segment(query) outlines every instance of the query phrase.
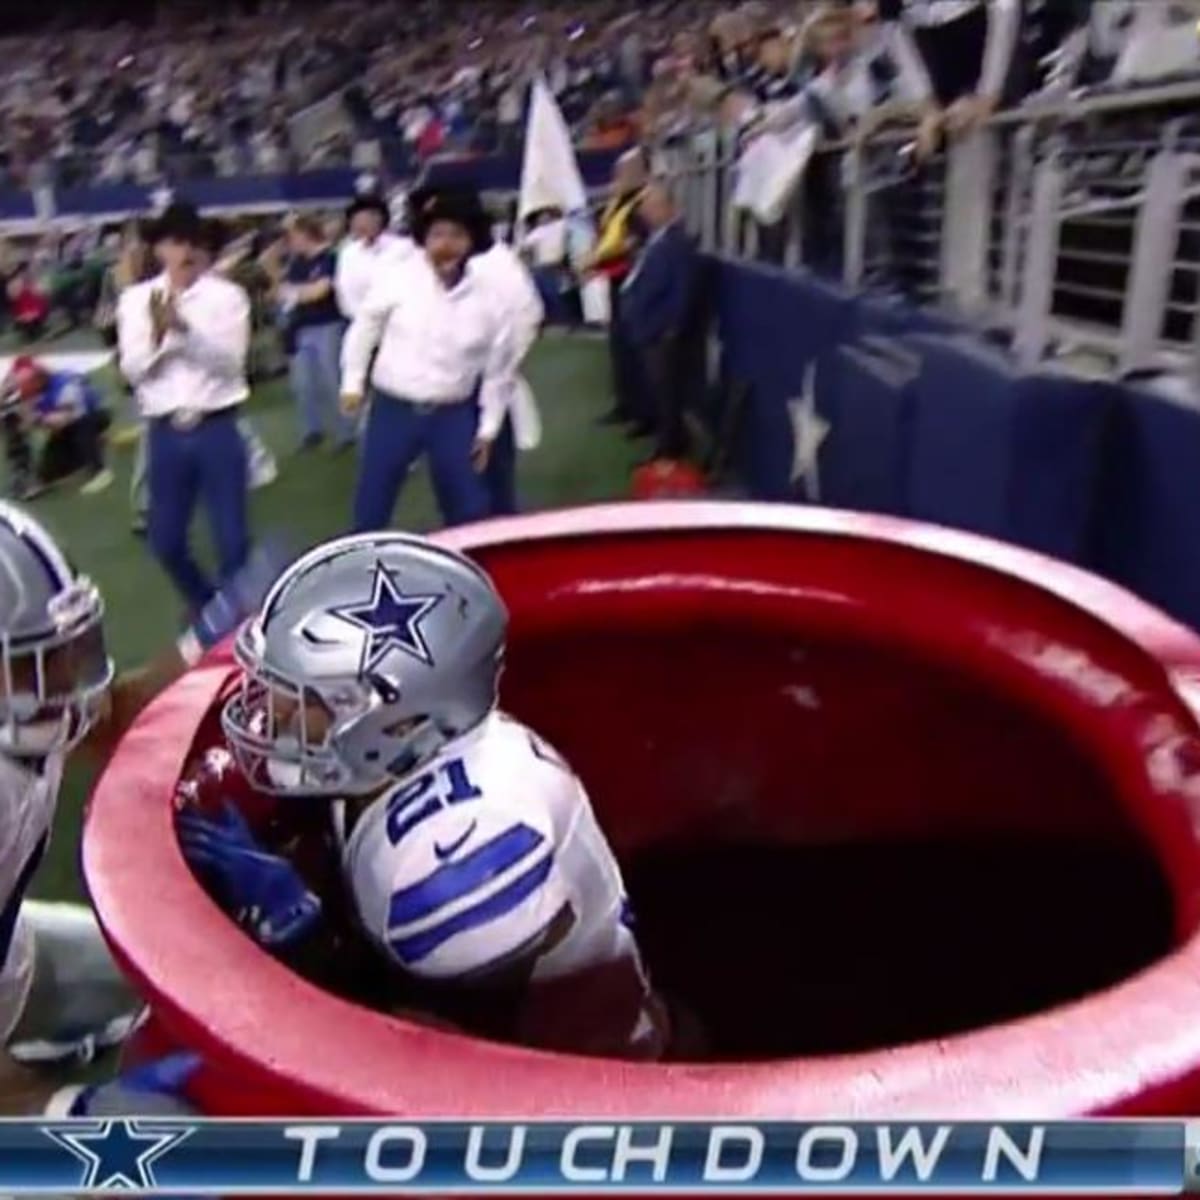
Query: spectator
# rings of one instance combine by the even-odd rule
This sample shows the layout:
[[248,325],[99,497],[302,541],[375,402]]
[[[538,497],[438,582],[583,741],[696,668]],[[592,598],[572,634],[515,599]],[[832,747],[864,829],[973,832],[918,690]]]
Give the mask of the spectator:
[[322,444],[327,426],[338,450],[352,447],[355,437],[354,427],[338,410],[339,364],[343,324],[335,293],[336,257],[327,240],[320,220],[307,214],[293,218],[287,230],[290,256],[280,297],[286,320],[291,386],[300,417],[302,450],[310,450]]
[[421,131],[416,140],[416,152],[421,161],[426,161],[442,150],[447,138],[447,130],[441,116],[436,112],[429,112],[421,127]]
[[492,502],[483,476],[505,417],[516,364],[510,318],[495,302],[494,292],[466,267],[468,258],[490,248],[489,221],[476,193],[422,188],[410,196],[413,238],[423,252],[407,256],[371,294],[347,333],[343,355],[343,409],[351,417],[361,411],[368,375],[374,390],[363,438],[363,451],[354,502],[354,529],[361,532],[388,527],[397,497],[411,466],[419,457],[427,455],[438,504],[447,525],[487,517]]
[[645,152],[639,148],[627,152],[618,160],[610,190],[610,197],[600,220],[597,242],[587,266],[590,271],[603,275],[609,282],[610,308],[609,342],[615,398],[613,408],[600,419],[606,423],[630,423],[635,433],[649,432],[649,424],[640,407],[640,391],[637,381],[638,363],[625,338],[620,314],[622,285],[632,266],[628,224],[648,178],[648,164]]
[[530,213],[526,219],[526,231],[520,242],[520,253],[528,264],[544,308],[547,323],[575,323],[566,300],[567,295],[576,290],[567,255],[567,225],[561,209],[549,208]]
[[[585,134],[598,99],[617,92],[620,114],[606,115],[597,139],[616,141],[616,129],[637,114],[654,60],[667,56],[689,65],[671,73],[671,85],[706,71],[707,52],[694,36],[715,13],[715,0],[689,5],[660,5],[613,20],[610,0],[574,0],[566,7],[515,11],[498,0],[413,0],[385,17],[365,0],[347,0],[315,6],[293,0],[245,14],[223,14],[219,28],[208,21],[161,21],[131,36],[128,29],[79,30],[66,49],[38,38],[6,41],[8,70],[0,69],[0,164],[26,186],[40,174],[52,181],[158,182],[162,176],[285,171],[291,162],[346,164],[352,156],[366,169],[374,169],[376,151],[392,170],[402,165],[406,145],[428,156],[446,149],[475,152],[515,148],[524,114],[526,84],[533,67],[545,69],[578,137]],[[760,33],[783,3],[745,6],[720,16],[725,69],[738,62],[734,80],[751,64]],[[342,112],[327,102],[353,80]],[[289,131],[300,114],[298,143],[292,146]]]
[[506,154],[513,153],[519,144],[524,108],[523,89],[513,80],[506,84],[500,93],[497,106],[497,114],[499,141],[499,151]]
[[392,234],[389,230],[391,219],[388,203],[382,196],[372,193],[357,196],[346,211],[348,236],[338,254],[335,281],[335,290],[339,308],[345,320],[352,320],[360,310],[368,292],[382,271],[391,263],[411,252],[414,247],[410,239]]
[[697,267],[696,251],[665,186],[654,183],[645,189],[637,205],[636,218],[645,231],[645,243],[637,263],[622,285],[621,319],[623,332],[638,353],[649,397],[656,409],[654,459],[679,459],[686,450],[684,415],[689,362],[696,334],[692,318],[696,301]]
[[591,115],[582,143],[583,148],[592,150],[617,149],[624,147],[636,140],[637,130],[632,115],[623,111],[618,93],[608,93],[598,101]]
[[[118,339],[117,317],[120,296],[128,288],[153,277],[157,269],[151,250],[144,240],[137,223],[131,222],[122,233],[115,258],[105,272],[96,319],[97,327],[106,343],[116,347]],[[133,532],[140,537],[145,533],[147,524],[148,498],[146,445],[147,441],[145,425],[138,420],[136,448],[130,483],[130,500],[133,511]],[[123,380],[125,392],[132,399],[132,388]]]
[[891,120],[917,120],[916,155],[919,160],[927,159],[936,149],[941,115],[929,89],[928,78],[902,52],[897,55],[895,37],[872,37],[873,22],[844,7],[825,4],[817,9],[805,27],[803,53],[810,79],[799,104],[781,105],[766,121],[767,127],[792,120],[798,111],[807,111],[821,123],[825,136],[833,140],[856,136],[861,140]]
[[249,391],[244,372],[250,337],[250,304],[243,289],[204,270],[209,234],[194,207],[176,203],[152,225],[149,239],[164,270],[160,277],[127,288],[118,301],[120,369],[135,390],[142,415],[148,423],[149,493],[149,538],[153,550],[194,613],[201,612],[216,590],[189,552],[190,525],[197,499],[204,500],[225,581],[241,569],[249,554],[246,450],[235,418]]
[[893,35],[895,50],[910,73],[924,72],[930,93],[945,110],[945,128],[952,134],[964,133],[988,118],[1002,104],[1009,93],[1021,19],[1020,0],[941,0],[940,4],[914,0],[880,0],[879,13]]
[[36,341],[45,333],[51,310],[49,294],[36,281],[33,271],[28,267],[21,267],[9,283],[7,289],[11,316],[15,328],[24,342],[29,343]]
[[46,432],[38,468],[38,480],[42,487],[50,486],[80,471],[86,472],[87,478],[80,490],[85,495],[97,494],[112,485],[115,476],[104,464],[104,436],[111,423],[110,415],[101,406],[98,392],[84,376],[75,373],[49,371],[29,356],[21,356],[14,362],[11,374],[12,383],[29,415],[30,423]]
[[760,103],[766,105],[790,99],[799,93],[801,85],[796,76],[793,52],[785,35],[779,29],[770,29],[760,37],[757,62],[744,79],[744,85],[752,91]]
[[714,18],[709,27],[713,58],[718,76],[727,84],[737,84],[743,82],[747,74],[755,64],[756,59],[751,32],[745,15],[738,12],[726,12]]

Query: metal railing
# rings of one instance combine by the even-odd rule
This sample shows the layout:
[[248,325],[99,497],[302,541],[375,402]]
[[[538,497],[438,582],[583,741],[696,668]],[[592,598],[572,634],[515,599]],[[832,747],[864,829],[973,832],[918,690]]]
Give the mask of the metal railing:
[[732,206],[737,166],[729,145],[711,130],[660,149],[658,170],[671,181],[690,228],[706,251],[812,269],[856,288],[887,289],[1009,338],[1017,356],[1025,365],[1083,350],[1118,372],[1164,367],[1194,371],[1200,388],[1200,81],[1083,96],[1006,111],[916,169],[902,152],[912,133],[892,128],[863,142],[820,146],[782,221],[768,228]]

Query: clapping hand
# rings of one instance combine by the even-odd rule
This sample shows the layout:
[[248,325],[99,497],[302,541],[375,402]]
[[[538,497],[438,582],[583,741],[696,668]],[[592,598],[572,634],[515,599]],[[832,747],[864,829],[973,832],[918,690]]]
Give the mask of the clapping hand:
[[150,316],[152,329],[153,341],[155,348],[161,346],[169,327],[167,313],[167,295],[160,290],[152,290],[150,294]]
[[182,333],[187,332],[187,326],[178,311],[175,293],[153,290],[150,299],[150,310],[153,338],[155,347],[160,346],[169,331],[176,331]]

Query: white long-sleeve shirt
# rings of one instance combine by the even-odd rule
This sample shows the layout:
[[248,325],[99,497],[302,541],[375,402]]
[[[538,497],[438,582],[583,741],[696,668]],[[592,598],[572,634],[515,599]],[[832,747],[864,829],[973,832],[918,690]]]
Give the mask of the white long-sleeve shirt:
[[567,225],[565,219],[557,218],[543,223],[527,231],[522,238],[522,248],[530,254],[535,265],[557,267],[565,261],[567,249]]
[[374,282],[380,274],[415,250],[415,246],[411,239],[384,232],[370,244],[356,238],[348,239],[339,250],[335,275],[335,292],[339,308],[343,315],[351,320],[358,314]]
[[169,286],[165,275],[125,289],[118,302],[119,367],[135,392],[141,415],[152,419],[183,411],[210,413],[241,403],[249,394],[245,366],[250,340],[250,302],[242,287],[208,272],[176,297],[176,310],[187,328],[186,332],[169,331],[157,349],[154,344],[150,297],[156,292],[166,295]]
[[[374,387],[400,399],[423,404],[448,404],[467,400],[480,383],[479,437],[490,440],[501,430],[517,366],[513,324],[495,292],[471,263],[456,286],[446,288],[423,253],[414,253],[376,281],[344,337],[342,353],[342,390],[344,394],[363,395],[369,368]],[[379,351],[371,370],[371,356],[378,345]]]
[[[491,249],[471,259],[471,268],[487,287],[492,289],[511,322],[514,362],[518,366],[522,363],[537,338],[545,313],[544,306],[530,272],[510,246],[503,242],[495,242]],[[519,449],[532,449],[540,443],[542,428],[534,394],[523,376],[516,375],[513,387],[507,391],[507,408],[512,420],[515,440]]]
[[536,338],[545,314],[542,301],[528,269],[508,244],[498,241],[487,251],[470,259],[470,270],[496,293],[497,298],[505,308],[513,324],[514,334],[514,352],[518,363],[523,360]]

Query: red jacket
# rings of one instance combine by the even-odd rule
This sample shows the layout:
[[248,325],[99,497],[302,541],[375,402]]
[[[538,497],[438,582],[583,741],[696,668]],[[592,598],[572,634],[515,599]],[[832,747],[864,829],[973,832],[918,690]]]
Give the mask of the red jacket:
[[50,305],[49,298],[35,287],[26,285],[21,287],[10,299],[11,308],[15,321],[19,324],[28,324],[44,319],[49,315]]

